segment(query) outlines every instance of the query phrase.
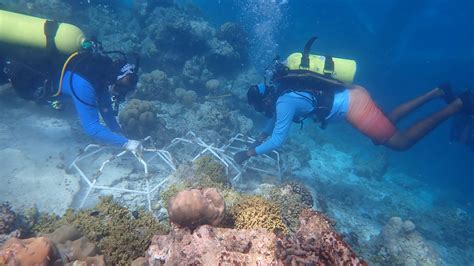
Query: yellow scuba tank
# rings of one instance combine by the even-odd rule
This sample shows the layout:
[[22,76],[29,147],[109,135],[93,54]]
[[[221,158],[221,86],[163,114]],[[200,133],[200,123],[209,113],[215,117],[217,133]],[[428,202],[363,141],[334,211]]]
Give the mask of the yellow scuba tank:
[[73,25],[65,23],[59,23],[49,20],[21,14],[0,10],[0,47],[6,50],[18,48],[30,48],[44,50],[53,48],[59,53],[65,55],[70,54],[80,49],[82,44],[85,39],[83,32],[77,27]]
[[338,58],[330,56],[325,56],[310,54],[309,53],[312,44],[316,39],[316,37],[312,37],[306,44],[303,53],[294,53],[288,56],[286,62],[286,66],[291,70],[307,70],[344,83],[352,83],[354,79],[357,67],[354,60]]

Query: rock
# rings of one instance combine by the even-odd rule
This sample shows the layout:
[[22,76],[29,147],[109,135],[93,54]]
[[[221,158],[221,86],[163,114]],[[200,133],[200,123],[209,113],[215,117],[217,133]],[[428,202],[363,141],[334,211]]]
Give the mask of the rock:
[[0,251],[0,265],[49,265],[53,263],[58,257],[54,250],[54,245],[52,241],[47,238],[43,237],[24,239],[19,239],[14,237],[8,240],[4,245]]
[[197,226],[205,224],[216,225],[220,223],[224,217],[225,205],[223,197],[218,192],[216,188],[208,188],[204,189],[193,189],[181,191],[169,201],[168,211],[170,219],[170,221],[183,227],[196,228]]

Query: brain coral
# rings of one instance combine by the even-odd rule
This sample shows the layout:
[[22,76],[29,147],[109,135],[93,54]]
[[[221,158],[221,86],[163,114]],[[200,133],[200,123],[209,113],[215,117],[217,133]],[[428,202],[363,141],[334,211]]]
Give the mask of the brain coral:
[[234,206],[232,208],[231,212],[234,219],[235,229],[252,229],[263,228],[272,231],[281,231],[286,234],[288,230],[281,217],[279,208],[273,203],[261,197],[255,196],[250,196],[245,198],[240,202]]
[[174,94],[171,88],[171,84],[170,80],[165,72],[159,70],[155,70],[150,73],[145,73],[140,76],[139,81],[137,85],[137,89],[134,96],[141,99],[154,100],[158,100],[168,102],[172,102]]
[[161,145],[168,140],[172,132],[166,128],[164,120],[157,117],[157,112],[155,107],[152,102],[147,101],[143,101],[136,99],[132,99],[120,113],[119,118],[120,123],[124,132],[128,137],[140,139],[144,138],[148,136],[152,136],[154,141]]

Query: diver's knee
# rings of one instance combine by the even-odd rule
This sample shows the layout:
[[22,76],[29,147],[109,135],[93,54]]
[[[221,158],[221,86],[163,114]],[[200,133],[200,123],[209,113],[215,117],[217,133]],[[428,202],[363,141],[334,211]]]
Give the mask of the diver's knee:
[[415,143],[412,141],[406,136],[401,132],[397,132],[389,139],[384,143],[384,146],[396,151],[405,151],[412,147]]

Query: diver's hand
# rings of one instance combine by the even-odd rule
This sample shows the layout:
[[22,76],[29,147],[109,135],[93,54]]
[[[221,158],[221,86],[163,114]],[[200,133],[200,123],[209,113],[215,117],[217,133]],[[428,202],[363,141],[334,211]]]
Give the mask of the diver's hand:
[[141,142],[137,140],[129,140],[122,146],[125,148],[129,151],[133,152],[137,152],[139,153],[141,152],[143,148]]
[[254,149],[258,146],[262,144],[262,141],[259,141],[257,140],[251,143],[249,143],[248,148],[250,149]]
[[256,155],[255,149],[251,149],[246,151],[241,151],[235,154],[234,156],[234,160],[237,164],[241,165],[243,162],[247,160],[251,157]]
[[248,145],[249,149],[254,149],[258,146],[262,144],[265,140],[266,139],[267,139],[269,135],[266,133],[262,132],[253,143],[251,143]]

